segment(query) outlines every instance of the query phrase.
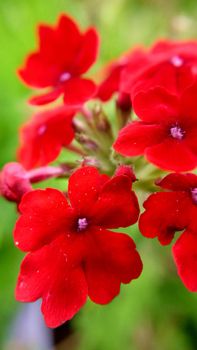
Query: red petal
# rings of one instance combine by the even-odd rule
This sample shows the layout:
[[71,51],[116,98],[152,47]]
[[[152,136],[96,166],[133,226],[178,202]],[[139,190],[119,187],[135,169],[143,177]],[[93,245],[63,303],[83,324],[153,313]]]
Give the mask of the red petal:
[[73,60],[76,56],[76,54],[79,49],[82,38],[82,36],[76,23],[70,18],[68,16],[62,15],[59,20],[59,22],[56,28],[54,28],[44,25],[40,25],[39,29],[40,47],[40,52],[42,56],[44,61],[49,62],[53,65],[57,65],[61,70],[69,69],[73,62]]
[[36,114],[33,118],[28,124],[24,125],[21,131],[21,142],[22,144],[18,152],[20,161],[25,167],[30,169],[36,165],[45,165],[57,158],[61,150],[62,146],[70,144],[74,137],[74,130],[72,124],[72,120],[74,116],[74,110],[68,110],[64,107],[60,107],[51,110]]
[[46,322],[49,327],[56,327],[74,316],[75,313],[82,307],[86,300],[87,296],[87,284],[85,280],[84,274],[78,264],[81,262],[82,258],[79,244],[76,245],[76,238],[74,242],[75,246],[71,246],[72,242],[73,241],[64,234],[50,244],[45,246],[37,251],[27,255],[22,264],[16,290],[16,299],[24,302],[33,301],[39,298],[43,297],[42,309]]
[[103,101],[108,101],[114,93],[119,91],[120,80],[122,69],[123,71],[124,65],[122,64],[115,63],[110,66],[106,68],[106,75],[107,75],[103,82],[100,83],[98,88],[97,97],[101,99]]
[[183,115],[184,115],[186,120],[189,124],[191,123],[193,124],[194,122],[197,126],[196,118],[197,114],[196,95],[197,97],[197,84],[195,84],[190,87],[191,88],[186,89],[181,97],[180,101],[181,107],[181,111]]
[[62,88],[57,88],[47,93],[32,97],[29,101],[30,104],[35,105],[44,105],[50,103],[54,101],[62,94],[63,90]]
[[59,68],[56,64],[52,64],[46,61],[44,61],[40,54],[41,53],[34,53],[30,55],[27,58],[24,68],[23,68],[18,71],[19,75],[26,84],[36,88],[43,88],[47,87],[52,86],[56,83],[58,78],[61,73],[60,66]]
[[73,65],[73,64],[81,46],[82,40],[82,35],[80,32],[78,25],[69,17],[63,14],[60,18],[57,29],[56,30],[56,38],[57,52],[56,59],[59,63],[64,71],[68,71],[71,72]]
[[92,65],[96,60],[98,54],[99,42],[99,38],[97,33],[95,29],[90,27],[82,37],[81,48],[73,63],[73,70],[75,74],[80,75],[86,72]]
[[40,24],[38,28],[39,44],[39,52],[41,53],[42,57],[44,57],[48,56],[48,61],[51,61],[51,58],[55,59],[54,58],[56,53],[56,49],[55,51],[54,48],[56,44],[56,40],[55,32],[54,28],[44,24]]
[[88,292],[89,296],[95,303],[102,304],[108,303],[120,292],[120,283],[128,283],[132,280],[138,278],[142,270],[142,263],[139,255],[135,249],[135,245],[131,238],[124,234],[111,232],[104,230],[98,232],[94,232],[93,237],[91,254],[87,259],[85,266],[85,271],[88,287]]
[[80,268],[76,268],[68,275],[62,276],[62,278],[54,282],[53,286],[52,286],[48,292],[44,295],[42,305],[42,312],[44,316],[47,326],[53,328],[57,327],[69,320],[79,311],[86,302],[88,293],[87,284],[84,274],[83,270]]
[[190,211],[192,207],[192,203],[189,196],[183,192],[165,192],[161,193],[155,193],[148,198],[144,203],[145,212],[140,216],[139,223],[139,228],[142,234],[146,237],[152,238],[157,237],[161,244],[165,245],[170,243],[173,238],[176,231],[180,231],[184,229],[189,225],[191,220]]
[[178,172],[183,171],[193,170],[197,165],[197,157],[190,149],[184,141],[177,141],[169,138],[163,142],[157,145],[150,147],[145,150],[145,155],[149,161],[162,169],[176,171]]
[[164,124],[168,124],[172,123],[177,122],[178,104],[178,98],[174,95],[169,94],[168,91],[162,88],[157,87],[148,90],[147,92],[141,92],[136,95],[133,100],[133,106],[134,110],[138,117],[144,121],[149,122],[155,122],[153,123],[163,122]]
[[197,187],[197,176],[194,174],[187,173],[187,174],[178,174],[173,173],[175,174],[170,174],[166,176],[166,177],[159,181],[157,181],[157,185],[165,189],[176,191],[188,191],[192,188],[193,188]]
[[88,100],[95,94],[96,90],[96,86],[92,80],[86,79],[76,78],[72,78],[65,82],[64,87],[64,103],[67,105],[75,105],[77,106],[83,104]]
[[115,176],[104,184],[97,201],[94,206],[92,214],[94,223],[99,226],[107,228],[111,228],[126,227],[136,222],[138,218],[139,212],[139,207],[137,198],[132,190],[131,192],[131,179],[127,176]]
[[182,281],[186,287],[187,288],[192,292],[197,292],[197,273],[196,275],[197,267],[197,239],[196,232],[194,233],[187,231],[185,231],[180,237],[177,241],[173,247],[173,254],[175,262],[177,267],[178,273]]
[[135,156],[143,154],[146,148],[161,142],[166,135],[166,131],[162,126],[158,125],[147,125],[141,122],[132,122],[120,131],[118,137],[113,146],[116,151],[121,154],[128,156]]
[[108,179],[107,175],[100,175],[97,169],[93,167],[82,167],[76,171],[72,174],[69,180],[68,189],[69,198],[72,206],[78,210],[79,215],[83,215],[83,213],[87,215],[92,210],[95,203],[98,198],[101,188]]
[[21,250],[26,251],[37,249],[45,244],[49,243],[49,242],[64,231],[66,235],[66,230],[70,221],[70,211],[66,199],[62,193],[54,189],[48,189],[44,190],[36,190],[26,193],[23,197],[19,207],[21,215],[16,224],[14,232],[14,237],[15,243]]

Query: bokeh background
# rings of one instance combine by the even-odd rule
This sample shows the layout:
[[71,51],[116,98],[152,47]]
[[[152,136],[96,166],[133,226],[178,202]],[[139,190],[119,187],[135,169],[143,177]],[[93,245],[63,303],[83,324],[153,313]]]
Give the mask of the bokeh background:
[[[101,49],[97,68],[101,67],[107,61],[119,56],[122,52],[139,43],[147,46],[160,38],[168,37],[176,39],[197,38],[197,0],[191,0],[48,0],[0,0],[0,137],[0,166],[9,161],[13,161],[18,143],[18,129],[21,123],[28,118],[32,111],[25,101],[31,92],[17,79],[16,70],[23,60],[26,54],[35,47],[35,29],[38,22],[55,23],[58,16],[62,11],[74,16],[83,28],[93,23],[101,33]],[[175,269],[171,256],[171,247],[160,247],[156,241],[146,240],[140,236],[136,227],[129,232],[135,238],[144,263],[144,269],[141,278],[130,285],[122,287],[120,296],[109,305],[102,307],[89,302],[73,320],[71,326],[74,332],[68,341],[64,341],[58,345],[58,349],[95,350],[195,350],[197,346],[197,297],[186,290],[178,278]],[[12,231],[16,217],[15,206],[0,198],[0,349],[22,349],[45,350],[50,349],[42,343],[25,345],[23,341],[25,331],[24,324],[31,318],[22,306],[14,300],[14,289],[20,262],[23,256],[14,246],[12,238]],[[35,328],[38,323],[36,317],[32,320],[31,328]]]

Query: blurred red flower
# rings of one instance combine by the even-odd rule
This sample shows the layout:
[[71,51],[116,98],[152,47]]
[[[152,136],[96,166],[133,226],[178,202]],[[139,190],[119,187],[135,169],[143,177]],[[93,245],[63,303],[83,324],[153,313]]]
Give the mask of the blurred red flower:
[[128,171],[121,175],[116,175],[111,178],[105,175],[100,175],[95,167],[85,167],[76,171],[70,178],[68,188],[69,203],[64,194],[55,189],[35,190],[24,195],[19,208],[22,215],[16,224],[14,235],[15,243],[21,250],[30,252],[23,260],[16,290],[16,299],[27,303],[42,298],[42,310],[48,327],[56,327],[74,316],[84,304],[88,295],[95,303],[102,304],[108,303],[119,293],[121,283],[128,283],[139,276],[142,270],[142,263],[139,255],[135,249],[135,245],[132,239],[125,234],[108,231],[110,229],[129,226],[137,221],[139,212],[138,201],[133,191],[131,191],[132,177],[128,176]]
[[141,92],[136,95],[133,104],[134,111],[142,121],[135,121],[129,124],[121,130],[117,139],[114,145],[115,150],[121,154],[127,156],[136,156],[144,154],[148,161],[163,169],[177,171],[186,171],[194,169],[197,165],[197,107],[196,103],[197,91],[197,83],[187,89],[182,93],[175,95],[171,94],[165,89],[158,87],[150,89],[146,92]]
[[197,45],[196,41],[179,42],[177,41],[164,40],[156,43],[149,51],[141,50],[141,54],[138,58],[138,62],[135,58],[136,54],[134,50],[130,56],[129,61],[122,71],[120,86],[120,90],[125,93],[130,94],[132,102],[137,93],[141,91],[145,91],[150,88],[158,86],[164,87],[172,93],[181,92],[195,81],[197,76]]
[[197,176],[193,174],[181,174],[176,173],[167,175],[164,179],[156,183],[162,188],[168,190],[168,192],[160,192],[150,195],[144,203],[145,212],[141,216],[139,222],[139,227],[141,232],[145,237],[152,238],[157,237],[161,244],[163,245],[170,244],[176,232],[185,230],[181,235],[173,247],[173,254],[179,275],[186,287],[191,291],[196,292],[197,290],[197,277],[196,273],[197,269],[197,225],[196,221],[197,213]]
[[132,64],[134,69],[138,71],[138,67],[140,67],[146,58],[146,55],[143,49],[137,48],[131,52],[126,53],[118,59],[113,61],[104,68],[101,73],[102,78],[98,86],[97,94],[96,95],[101,101],[106,102],[112,98],[113,94],[118,93],[117,103],[120,108],[127,110],[131,107],[131,102],[130,95],[122,91],[121,87],[122,75],[123,72],[129,63],[130,70]]
[[56,107],[56,108],[42,112],[36,114],[31,121],[24,125],[21,129],[20,136],[21,134],[21,145],[18,151],[18,155],[20,162],[24,165],[26,169],[30,169],[35,166],[40,165],[45,165],[52,161],[56,159],[60,152],[62,147],[69,145],[72,141],[74,137],[74,130],[72,124],[72,120],[75,114],[74,109],[63,107]]
[[34,88],[52,88],[47,93],[31,98],[30,103],[37,105],[41,105],[49,103],[55,100],[62,94],[64,95],[64,103],[70,105],[81,105],[94,95],[95,91],[95,84],[90,80],[83,77],[83,74],[89,69],[96,59],[98,51],[98,34],[94,28],[89,28],[85,33],[81,33],[76,23],[66,15],[61,15],[56,28],[41,24],[39,27],[39,47],[37,51],[32,53],[27,57],[26,62],[23,68],[19,69],[19,75],[26,84]]

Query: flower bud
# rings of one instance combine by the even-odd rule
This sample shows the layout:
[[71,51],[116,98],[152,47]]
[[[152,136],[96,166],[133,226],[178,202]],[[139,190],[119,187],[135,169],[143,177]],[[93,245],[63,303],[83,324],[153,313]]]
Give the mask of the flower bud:
[[21,199],[24,194],[32,189],[31,185],[26,172],[22,165],[16,162],[12,162],[5,165],[0,174],[0,194],[8,200],[11,201],[16,202],[20,202]]
[[132,182],[132,183],[136,181],[137,180],[133,170],[131,166],[125,165],[121,165],[116,169],[115,174],[115,176],[124,175],[130,178]]

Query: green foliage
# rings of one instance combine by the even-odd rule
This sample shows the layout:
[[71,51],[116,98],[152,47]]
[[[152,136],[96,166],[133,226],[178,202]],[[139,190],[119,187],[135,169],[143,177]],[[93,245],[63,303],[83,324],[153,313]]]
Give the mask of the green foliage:
[[[0,117],[0,167],[6,162],[15,160],[15,152],[18,142],[18,136],[17,131],[20,125],[33,111],[25,104],[30,91],[17,80],[16,69],[22,62],[27,52],[35,47],[35,30],[37,23],[42,21],[54,24],[60,12],[67,12],[76,18],[84,27],[90,24],[96,24],[101,35],[101,53],[97,68],[108,60],[116,57],[138,43],[148,45],[160,37],[169,37],[181,39],[195,37],[197,32],[197,26],[195,20],[197,12],[197,4],[195,0],[170,1],[162,0],[54,0],[47,1],[38,0],[0,0],[0,40],[1,44],[0,57],[1,76],[0,99],[1,112]],[[195,339],[197,332],[197,316],[195,310],[196,297],[185,289],[176,275],[169,248],[160,247],[158,243],[143,239],[135,228],[134,235],[144,262],[144,269],[142,277],[130,285],[122,288],[120,297],[107,306],[101,307],[89,302],[73,322],[82,335],[79,350],[130,350],[192,350],[196,348]],[[0,199],[0,336],[0,344],[7,333],[11,320],[17,310],[17,304],[14,300],[14,287],[22,255],[13,245],[12,231],[16,217],[16,212],[14,206]],[[61,155],[68,161],[68,155]]]

